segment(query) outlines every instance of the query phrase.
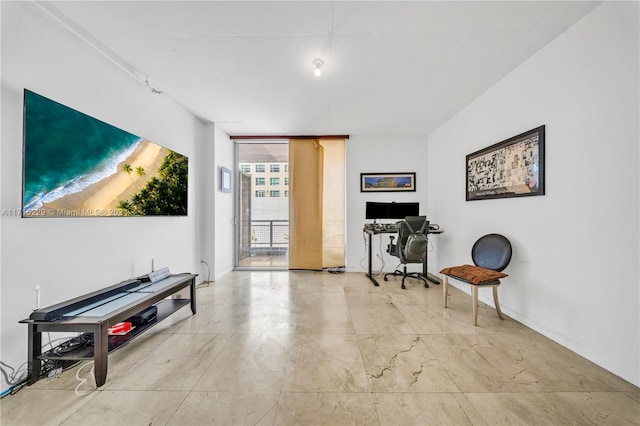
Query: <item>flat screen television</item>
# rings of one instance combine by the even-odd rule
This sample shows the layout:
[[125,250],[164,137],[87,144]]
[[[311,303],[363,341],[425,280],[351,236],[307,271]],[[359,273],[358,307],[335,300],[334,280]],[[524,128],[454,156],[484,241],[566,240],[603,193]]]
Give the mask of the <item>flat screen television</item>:
[[188,158],[143,138],[120,129],[33,92],[24,89],[24,103],[22,217],[70,217],[172,215],[187,216]]
[[365,214],[367,220],[392,219],[403,219],[408,216],[419,216],[419,202],[405,202],[401,203],[393,202],[366,202],[366,210]]

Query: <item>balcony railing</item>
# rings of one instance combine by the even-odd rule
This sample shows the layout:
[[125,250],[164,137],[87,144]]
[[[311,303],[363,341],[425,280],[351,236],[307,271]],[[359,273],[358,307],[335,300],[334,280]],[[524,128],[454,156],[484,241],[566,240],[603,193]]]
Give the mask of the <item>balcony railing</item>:
[[289,226],[289,220],[251,220],[251,247],[252,251],[286,251],[288,248]]

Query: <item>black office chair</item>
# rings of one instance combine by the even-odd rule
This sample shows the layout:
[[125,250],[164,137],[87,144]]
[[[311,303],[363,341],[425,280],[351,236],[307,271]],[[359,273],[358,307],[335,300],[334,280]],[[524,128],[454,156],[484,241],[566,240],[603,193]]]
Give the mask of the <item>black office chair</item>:
[[403,271],[396,270],[392,273],[386,273],[383,280],[388,281],[388,276],[402,276],[402,283],[401,288],[405,290],[405,279],[409,277],[422,280],[425,287],[429,287],[427,279],[421,273],[413,272],[407,272],[407,264],[412,263],[418,263],[422,264],[425,260],[428,241],[427,236],[429,224],[425,216],[407,216],[404,221],[399,224],[398,231],[398,240],[397,244],[393,244],[393,236],[390,237],[390,244],[388,245],[387,252],[392,255],[399,258],[403,266]]
[[444,307],[447,308],[448,296],[448,277],[472,285],[472,298],[473,322],[477,327],[478,299],[478,287],[492,287],[494,303],[499,318],[504,320],[498,300],[497,288],[500,284],[500,279],[508,275],[501,272],[509,265],[512,255],[512,246],[507,238],[499,234],[488,234],[477,240],[472,249],[471,254],[474,265],[464,265],[445,268],[440,271],[443,275],[443,289]]

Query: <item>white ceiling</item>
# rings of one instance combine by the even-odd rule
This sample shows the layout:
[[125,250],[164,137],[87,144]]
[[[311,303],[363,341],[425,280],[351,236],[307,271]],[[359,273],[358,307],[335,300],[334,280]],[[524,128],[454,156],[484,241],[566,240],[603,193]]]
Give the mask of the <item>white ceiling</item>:
[[[558,1],[542,2],[428,1],[410,2],[388,1],[369,2],[331,1],[308,2],[180,1],[51,2],[57,10],[139,72],[148,75],[151,85],[177,101],[205,121],[215,122],[228,133],[234,135],[356,134],[365,135],[426,135],[477,97],[594,8],[600,2]],[[326,63],[321,77],[314,76],[312,60],[319,57]]]

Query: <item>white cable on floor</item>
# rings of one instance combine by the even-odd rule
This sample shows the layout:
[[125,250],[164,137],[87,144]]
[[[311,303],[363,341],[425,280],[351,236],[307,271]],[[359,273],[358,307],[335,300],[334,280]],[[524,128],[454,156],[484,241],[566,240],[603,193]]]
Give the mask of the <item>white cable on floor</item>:
[[92,367],[89,373],[89,374],[93,376],[95,381],[95,374],[94,376],[95,368],[94,361],[89,361],[80,367],[76,373],[76,379],[80,381],[80,382],[76,387],[74,391],[76,395],[86,395],[92,393],[95,389],[92,390],[87,392],[82,392],[84,393],[79,392],[79,388],[85,383],[89,380],[85,378],[84,379],[80,377],[80,373],[83,368],[88,365],[92,365]]

